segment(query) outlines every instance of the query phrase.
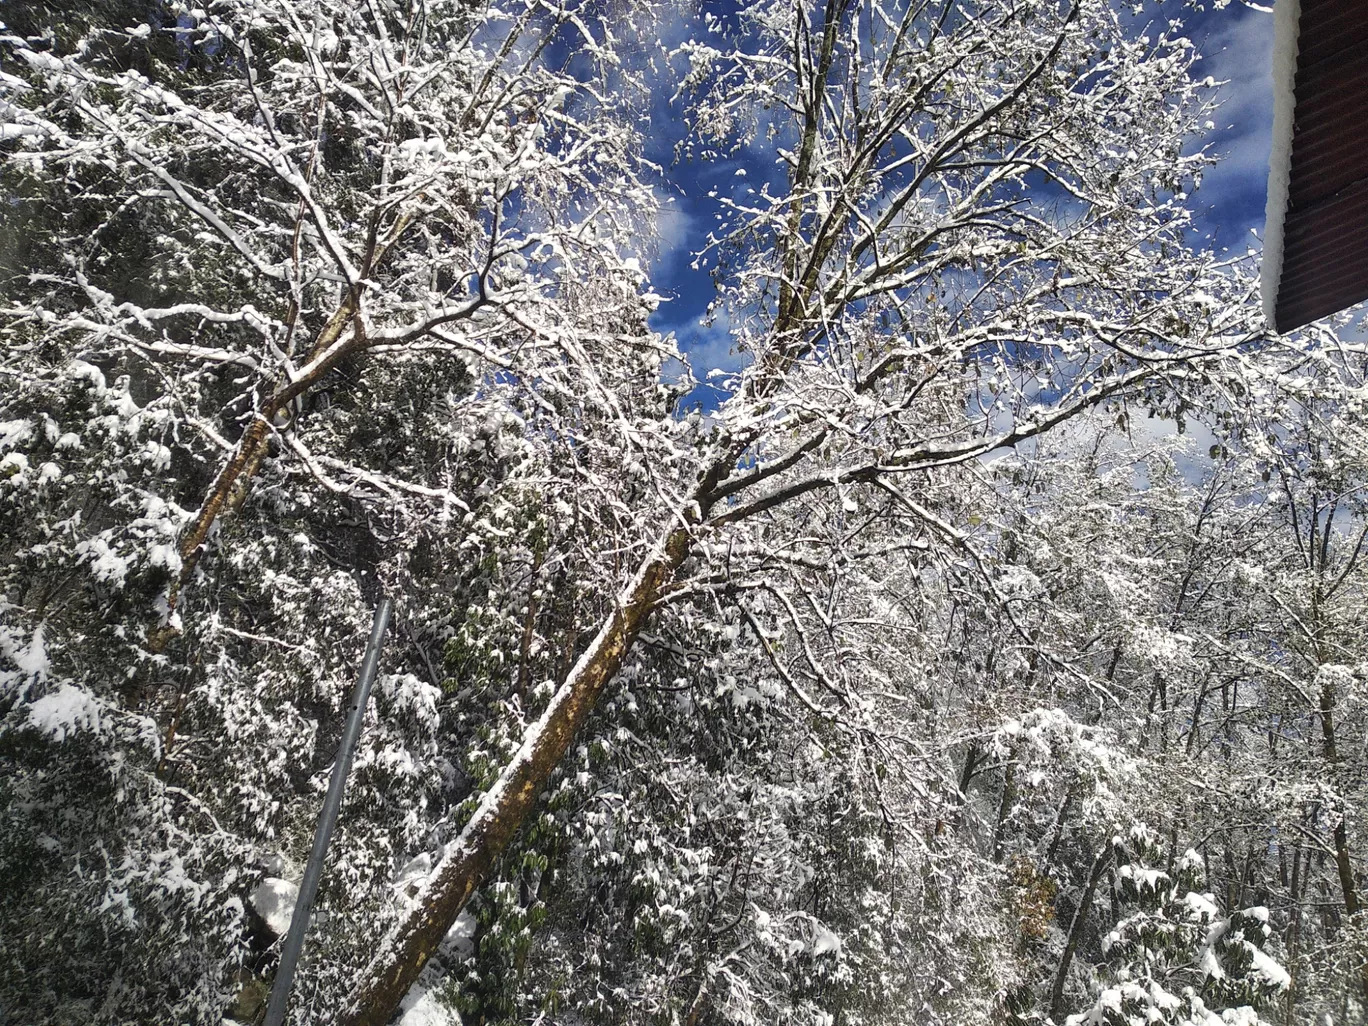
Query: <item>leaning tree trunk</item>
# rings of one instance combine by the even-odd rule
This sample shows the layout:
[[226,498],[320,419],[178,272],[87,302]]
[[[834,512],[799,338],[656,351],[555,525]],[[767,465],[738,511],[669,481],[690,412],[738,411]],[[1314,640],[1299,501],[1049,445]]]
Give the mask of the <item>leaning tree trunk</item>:
[[1049,1016],[1052,1020],[1062,1021],[1064,1005],[1064,992],[1068,974],[1082,934],[1082,929],[1092,906],[1098,884],[1113,855],[1115,845],[1109,837],[1095,858],[1084,889],[1069,928],[1065,947],[1051,988]]
[[365,973],[356,994],[341,1017],[341,1026],[384,1026],[479,885],[487,878],[498,858],[522,824],[572,740],[588,718],[605,684],[614,676],[663,590],[687,556],[692,530],[686,525],[670,530],[617,598],[616,606],[584,654],[577,660],[540,719],[528,730],[521,747],[454,842],[449,845],[430,884],[415,907],[384,942]]

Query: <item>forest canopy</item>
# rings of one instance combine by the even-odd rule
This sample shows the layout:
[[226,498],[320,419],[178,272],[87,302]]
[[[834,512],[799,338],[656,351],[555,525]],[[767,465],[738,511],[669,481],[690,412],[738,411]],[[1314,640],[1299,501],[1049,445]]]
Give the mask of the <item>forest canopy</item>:
[[[0,5],[0,1023],[260,1023],[377,601],[396,607],[289,1009],[293,1024],[793,1026],[1218,1026],[1368,1022],[1368,918],[1363,905],[1368,753],[1366,349],[1349,315],[1279,337],[1263,323],[1254,252],[1221,248],[1196,229],[1218,98],[1188,27],[1226,4],[1068,0],[765,0],[745,5],[636,0],[44,0]],[[725,368],[662,327],[659,253],[686,167],[727,170],[691,256],[712,275],[707,329],[728,350]],[[678,145],[657,160],[664,116]]]

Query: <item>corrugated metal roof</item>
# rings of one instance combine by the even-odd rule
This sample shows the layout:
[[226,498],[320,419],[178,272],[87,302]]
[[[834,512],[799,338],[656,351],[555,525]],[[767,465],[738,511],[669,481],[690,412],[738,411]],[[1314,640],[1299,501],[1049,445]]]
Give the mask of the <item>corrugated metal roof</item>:
[[1274,306],[1274,325],[1281,333],[1368,299],[1368,0],[1301,0],[1293,107],[1290,172],[1281,234],[1282,248]]

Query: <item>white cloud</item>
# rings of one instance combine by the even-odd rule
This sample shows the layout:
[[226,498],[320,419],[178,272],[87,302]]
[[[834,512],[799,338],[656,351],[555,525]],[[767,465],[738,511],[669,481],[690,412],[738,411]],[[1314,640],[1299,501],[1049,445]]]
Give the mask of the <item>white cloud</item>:
[[[725,313],[720,313],[709,323],[694,318],[672,325],[661,325],[657,330],[673,333],[680,350],[685,356],[696,380],[701,383],[711,382],[720,386],[720,378],[738,372],[752,362],[748,353],[734,351],[731,322]],[[673,375],[668,367],[665,372],[667,379]]]
[[653,271],[667,271],[676,262],[692,255],[691,250],[699,234],[692,217],[685,211],[679,198],[665,194],[658,187],[655,191],[659,205],[654,227],[655,231],[655,247],[650,259],[650,266]]
[[675,331],[681,347],[689,356],[696,375],[702,378],[711,371],[734,372],[750,364],[750,354],[735,351],[732,327],[729,317],[724,313],[717,314],[710,324],[695,320]]
[[1215,16],[1207,23],[1213,30],[1198,46],[1205,55],[1193,73],[1226,82],[1217,91],[1222,104],[1214,119],[1220,131],[1213,148],[1222,159],[1205,174],[1203,186],[1197,197],[1198,203],[1215,205],[1216,221],[1227,245],[1247,236],[1248,227],[1263,227],[1263,203],[1267,181],[1272,115],[1271,61],[1274,19],[1259,10],[1246,9],[1237,14]]

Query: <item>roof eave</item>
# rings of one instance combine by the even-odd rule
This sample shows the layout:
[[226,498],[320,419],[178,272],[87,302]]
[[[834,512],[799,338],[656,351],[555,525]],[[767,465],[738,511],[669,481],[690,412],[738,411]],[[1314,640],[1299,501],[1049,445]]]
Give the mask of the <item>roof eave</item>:
[[1288,204],[1296,98],[1295,92],[1301,0],[1276,0],[1274,12],[1274,46],[1272,62],[1273,94],[1273,122],[1266,204],[1261,286],[1264,313],[1268,324],[1278,330],[1276,312],[1284,255],[1284,227]]

